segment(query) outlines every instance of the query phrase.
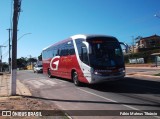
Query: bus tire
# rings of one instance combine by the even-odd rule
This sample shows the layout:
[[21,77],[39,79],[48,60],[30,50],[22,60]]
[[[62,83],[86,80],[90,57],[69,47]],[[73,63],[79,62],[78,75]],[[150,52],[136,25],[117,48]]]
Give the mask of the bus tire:
[[52,78],[51,71],[50,73],[50,69],[48,69],[48,77],[51,78]]
[[72,77],[73,81],[76,86],[80,86],[81,82],[78,80],[78,76],[77,72],[73,72],[73,76]]

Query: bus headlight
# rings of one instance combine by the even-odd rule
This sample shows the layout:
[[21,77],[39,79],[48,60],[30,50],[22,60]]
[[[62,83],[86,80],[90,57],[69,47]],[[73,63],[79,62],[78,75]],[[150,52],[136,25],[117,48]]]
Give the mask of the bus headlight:
[[92,74],[99,75],[100,73],[96,71],[92,68],[90,69],[92,70],[90,70]]
[[99,73],[95,71],[94,74],[97,74],[95,75],[99,74]]
[[125,69],[124,68],[120,68],[119,71],[119,72],[124,73],[125,73]]
[[94,71],[94,74],[97,75],[102,75],[100,72]]

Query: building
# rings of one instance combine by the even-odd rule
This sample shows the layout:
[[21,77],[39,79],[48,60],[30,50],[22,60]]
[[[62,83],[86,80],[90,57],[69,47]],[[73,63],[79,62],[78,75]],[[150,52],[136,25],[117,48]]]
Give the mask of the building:
[[136,45],[132,46],[129,47],[129,51],[132,53],[135,53],[143,51],[151,50],[156,49],[160,49],[160,36],[159,36],[155,34],[156,35],[154,35],[147,37],[141,38],[143,37],[139,37],[138,42],[137,40]]
[[160,48],[160,36],[159,36],[155,34],[156,35],[154,35],[147,37],[142,38],[136,42],[136,49],[145,48],[149,49],[152,48]]
[[137,53],[138,52],[138,48],[135,46],[130,46],[129,49],[130,53]]

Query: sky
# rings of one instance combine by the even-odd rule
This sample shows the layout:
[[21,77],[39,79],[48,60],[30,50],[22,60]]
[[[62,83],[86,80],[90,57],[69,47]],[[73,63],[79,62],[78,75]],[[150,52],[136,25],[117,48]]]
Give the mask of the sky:
[[[97,34],[110,35],[116,37],[119,41],[124,42],[130,45],[134,42],[132,39],[138,36],[147,37],[155,34],[160,35],[160,18],[153,16],[156,14],[160,16],[160,0],[22,0],[21,7],[21,12],[19,17],[18,26],[18,31],[17,54],[17,58],[24,57],[37,57],[42,53],[42,49],[57,42],[76,34]],[[6,47],[2,49],[2,61],[7,63],[8,59],[8,31],[5,29],[12,28],[13,6],[13,0],[0,0],[0,45],[5,45]]]

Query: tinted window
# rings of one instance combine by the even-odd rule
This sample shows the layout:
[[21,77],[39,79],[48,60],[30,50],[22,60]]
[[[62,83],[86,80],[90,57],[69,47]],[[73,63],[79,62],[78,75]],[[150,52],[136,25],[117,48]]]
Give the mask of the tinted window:
[[74,44],[73,46],[73,41],[69,41],[67,42],[66,42],[62,44],[55,46],[54,46],[43,51],[42,54],[43,59],[46,59],[51,58],[55,56],[61,56],[74,55],[75,53]]
[[95,38],[97,39],[92,39],[89,41],[88,41],[90,44],[92,52],[90,55],[90,60],[91,66],[96,67],[107,67],[122,66],[124,64],[122,50],[118,41],[114,39],[108,38],[110,39],[106,38]]
[[60,46],[60,56],[74,55],[75,54],[75,50],[73,45],[73,41],[69,41],[65,43]]

